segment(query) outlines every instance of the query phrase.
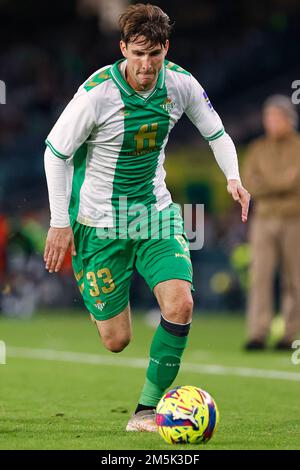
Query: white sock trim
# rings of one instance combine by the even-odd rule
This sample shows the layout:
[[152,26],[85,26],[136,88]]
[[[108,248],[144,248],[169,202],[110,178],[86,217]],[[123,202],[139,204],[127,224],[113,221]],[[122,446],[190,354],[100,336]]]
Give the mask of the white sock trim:
[[179,323],[173,322],[165,318],[163,314],[162,313],[161,311],[161,317],[167,322],[175,325],[184,326],[190,325],[192,323],[192,319],[190,322],[186,323]]

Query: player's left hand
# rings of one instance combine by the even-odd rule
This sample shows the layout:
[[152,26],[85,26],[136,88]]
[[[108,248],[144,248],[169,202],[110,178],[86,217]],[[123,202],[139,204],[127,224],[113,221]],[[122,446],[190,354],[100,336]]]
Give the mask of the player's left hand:
[[243,222],[246,222],[248,217],[248,212],[249,208],[250,200],[251,197],[249,193],[242,185],[238,180],[235,180],[231,179],[233,180],[228,180],[227,185],[227,190],[234,200],[239,202],[241,205],[242,209],[242,213],[241,217]]

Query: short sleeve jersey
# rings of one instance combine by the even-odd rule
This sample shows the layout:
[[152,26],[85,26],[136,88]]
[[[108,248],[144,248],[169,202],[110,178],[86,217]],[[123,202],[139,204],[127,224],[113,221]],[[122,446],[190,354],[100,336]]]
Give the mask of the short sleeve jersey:
[[71,194],[69,209],[70,217],[82,224],[95,227],[112,227],[114,223],[113,214],[116,209],[120,197],[126,197],[128,205],[141,203],[146,206],[154,205],[159,212],[172,202],[170,194],[166,186],[164,169],[165,149],[170,132],[184,111],[206,140],[213,140],[221,136],[224,132],[221,119],[213,108],[206,93],[196,79],[188,72],[171,62],[166,61],[159,74],[155,88],[146,98],[131,88],[120,71],[121,59],[113,65],[101,68],[83,84],[60,116],[47,138],[46,143],[55,156],[67,160],[72,168]]

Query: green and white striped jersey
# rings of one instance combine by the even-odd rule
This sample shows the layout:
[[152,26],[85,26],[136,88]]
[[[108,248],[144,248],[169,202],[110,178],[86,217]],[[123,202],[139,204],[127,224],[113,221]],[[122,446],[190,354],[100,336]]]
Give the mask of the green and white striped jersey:
[[165,149],[171,129],[185,112],[204,137],[210,141],[218,138],[225,132],[220,118],[213,108],[204,90],[194,77],[179,66],[167,61],[161,70],[155,87],[151,93],[146,97],[132,89],[124,78],[120,70],[123,59],[113,65],[101,68],[84,83],[64,110],[48,136],[46,143],[54,155],[68,161],[70,177],[70,200],[69,209],[70,217],[82,224],[95,227],[113,227],[113,211],[117,206],[120,197],[127,197],[127,205],[142,203],[146,206],[154,205],[159,212],[173,201],[165,183],[165,171],[163,166],[165,158]]

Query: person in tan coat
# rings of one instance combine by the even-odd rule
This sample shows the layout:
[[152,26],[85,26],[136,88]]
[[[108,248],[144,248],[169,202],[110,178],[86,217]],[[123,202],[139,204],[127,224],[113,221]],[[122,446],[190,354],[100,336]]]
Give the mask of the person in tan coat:
[[274,280],[276,269],[280,266],[281,290],[281,309],[285,324],[285,330],[283,338],[275,345],[275,349],[282,350],[289,350],[300,329],[300,136],[297,131],[298,117],[296,110],[289,98],[282,95],[273,95],[265,102],[263,108],[263,124],[266,135],[254,141],[249,147],[245,159],[243,171],[243,182],[251,194],[254,202],[253,216],[250,228],[251,259],[250,278],[250,288],[247,311],[247,320],[248,340],[244,347],[248,350],[256,350],[265,348],[272,320],[274,308]]

